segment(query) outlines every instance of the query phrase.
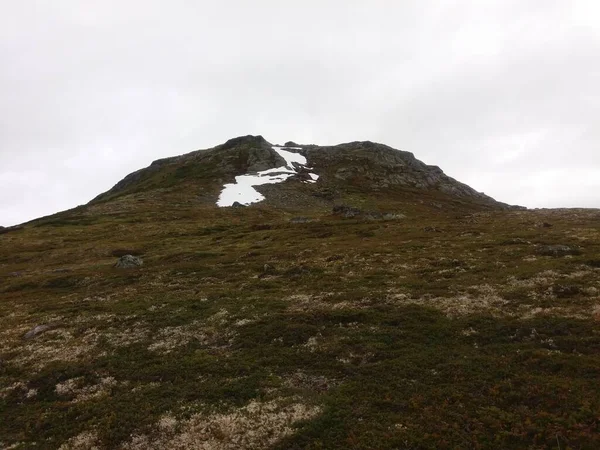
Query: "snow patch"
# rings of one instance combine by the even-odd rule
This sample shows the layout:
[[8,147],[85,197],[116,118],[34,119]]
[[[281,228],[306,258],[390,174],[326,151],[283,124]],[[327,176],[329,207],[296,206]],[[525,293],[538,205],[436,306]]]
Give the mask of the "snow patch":
[[[277,152],[286,162],[286,166],[268,169],[254,174],[246,174],[235,177],[235,183],[225,184],[217,202],[217,206],[222,207],[232,206],[236,202],[245,205],[262,201],[266,198],[253,187],[266,184],[275,184],[280,183],[297,174],[299,169],[313,169],[306,167],[307,160],[303,155],[289,151],[289,149],[298,150],[303,149],[299,147],[284,147],[272,146],[273,150]],[[317,174],[310,173],[311,180],[305,181],[308,183],[316,183],[319,177]]]
[[[273,147],[273,148],[286,162],[287,167],[294,168],[293,163],[295,162],[303,166],[306,166],[307,162],[306,158],[303,155],[285,150],[279,147]],[[298,149],[297,147],[293,149]]]

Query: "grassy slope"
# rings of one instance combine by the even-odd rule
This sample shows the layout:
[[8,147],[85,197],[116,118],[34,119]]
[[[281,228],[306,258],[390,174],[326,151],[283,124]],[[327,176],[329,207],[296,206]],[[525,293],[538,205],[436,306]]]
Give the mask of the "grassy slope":
[[[393,210],[403,209],[408,218],[390,221],[341,220],[320,211],[302,212],[319,220],[303,224],[289,224],[291,215],[259,207],[236,210],[196,209],[174,202],[165,209],[141,201],[135,215],[100,205],[97,213],[50,218],[0,237],[0,447],[15,448],[205,448],[527,448],[600,448],[598,378],[600,374],[600,211],[521,211],[472,214],[416,206],[378,205]],[[143,254],[145,266],[132,270],[114,270],[115,255],[125,248]],[[545,244],[563,244],[580,247],[580,254],[560,257],[540,256],[539,249]],[[54,328],[29,341],[21,337],[36,324],[51,323]]]

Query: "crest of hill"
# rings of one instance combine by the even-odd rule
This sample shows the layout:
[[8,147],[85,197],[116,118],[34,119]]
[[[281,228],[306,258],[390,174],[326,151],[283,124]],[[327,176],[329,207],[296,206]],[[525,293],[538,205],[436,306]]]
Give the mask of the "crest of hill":
[[[416,158],[412,153],[395,149],[386,145],[367,141],[352,142],[332,146],[302,145],[289,141],[283,146],[306,157],[308,167],[320,177],[318,183],[306,185],[300,176],[295,176],[280,184],[260,186],[256,189],[266,196],[265,204],[277,207],[312,206],[335,202],[350,196],[368,197],[385,195],[392,199],[419,197],[428,194],[436,198],[438,202],[456,201],[488,209],[505,209],[510,207],[446,175],[439,167],[426,164]],[[236,182],[234,177],[286,166],[285,160],[273,149],[273,145],[261,136],[248,135],[235,138],[215,147],[155,161],[148,167],[128,175],[111,189],[92,200],[91,205],[110,201],[130,194],[151,193],[160,196],[176,192],[181,193],[187,192],[201,203],[215,203],[224,184]]]

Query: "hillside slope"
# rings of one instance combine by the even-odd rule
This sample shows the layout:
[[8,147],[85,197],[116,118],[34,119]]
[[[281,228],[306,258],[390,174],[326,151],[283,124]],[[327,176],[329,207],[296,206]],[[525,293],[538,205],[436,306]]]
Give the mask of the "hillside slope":
[[285,167],[285,161],[276,151],[280,149],[301,155],[307,160],[307,164],[318,176],[318,182],[313,185],[299,185],[307,178],[302,176],[302,171],[282,184],[257,187],[260,192],[269,192],[265,199],[272,205],[280,208],[309,207],[321,207],[345,200],[349,197],[365,199],[373,195],[385,195],[391,199],[403,199],[430,194],[443,203],[456,202],[489,209],[509,207],[445,175],[439,167],[427,165],[416,159],[412,153],[396,150],[385,145],[368,142],[355,142],[333,146],[299,145],[291,142],[277,148],[260,136],[244,136],[232,139],[214,148],[196,151],[181,156],[154,161],[149,167],[135,172],[127,176],[110,190],[94,199],[92,205],[126,196],[154,193],[163,196],[182,194],[206,204],[215,204],[224,185],[235,182],[235,177]]
[[[599,448],[600,389],[600,210],[514,210],[452,192],[414,185],[396,188],[400,162],[377,144],[355,143],[326,149],[301,146],[311,171],[320,172],[319,183],[308,183],[289,169],[285,183],[259,187],[267,199],[247,207],[218,207],[214,204],[223,185],[242,173],[284,167],[286,160],[270,146],[250,147],[240,153],[239,145],[186,155],[132,176],[111,192],[81,208],[37,220],[0,235],[0,449],[324,449],[473,448],[490,449]],[[221,180],[206,179],[198,166],[183,164],[182,160],[212,160]],[[127,269],[114,267],[121,256],[129,254],[143,259],[143,265]],[[368,165],[397,167],[386,175],[372,178]],[[345,153],[343,168],[325,160],[336,152]],[[179,170],[191,171],[175,183],[168,181]],[[426,168],[401,153],[403,164]],[[348,205],[331,210],[341,199]],[[377,146],[366,155],[361,148]]]

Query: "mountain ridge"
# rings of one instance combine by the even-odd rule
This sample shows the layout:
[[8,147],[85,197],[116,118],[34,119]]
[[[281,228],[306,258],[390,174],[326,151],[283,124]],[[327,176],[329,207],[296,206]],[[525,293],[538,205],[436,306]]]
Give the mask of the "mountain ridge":
[[[600,372],[600,209],[519,210],[426,187],[438,178],[459,190],[463,187],[443,178],[439,170],[378,144],[357,142],[326,149],[287,142],[281,148],[255,137],[241,138],[215,149],[157,161],[151,169],[133,176],[102,200],[0,232],[0,448],[89,449],[319,449],[478,448],[483,449],[600,448],[598,379]],[[281,183],[256,186],[265,199],[248,207],[217,207],[215,202],[225,185],[244,180],[250,170],[252,177],[281,177]],[[425,185],[398,186],[418,180]]]
[[[288,149],[307,158],[308,163],[320,177],[319,182],[312,188],[315,194],[322,190],[337,191],[351,189],[368,195],[374,192],[413,189],[417,191],[442,193],[451,198],[477,204],[482,207],[506,209],[515,207],[496,200],[445,174],[440,167],[426,164],[416,158],[413,153],[395,149],[387,145],[368,141],[356,141],[329,146],[321,146],[313,144],[297,144],[290,141],[281,146],[272,144],[259,134],[235,137],[212,148],[197,150],[178,156],[155,160],[147,167],[129,174],[112,188],[94,198],[90,205],[129,194],[158,189],[177,190],[179,186],[189,183],[203,191],[210,202],[216,203],[221,186],[235,181],[235,177],[285,166],[285,161],[274,149]],[[257,188],[271,191],[271,187]]]

